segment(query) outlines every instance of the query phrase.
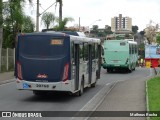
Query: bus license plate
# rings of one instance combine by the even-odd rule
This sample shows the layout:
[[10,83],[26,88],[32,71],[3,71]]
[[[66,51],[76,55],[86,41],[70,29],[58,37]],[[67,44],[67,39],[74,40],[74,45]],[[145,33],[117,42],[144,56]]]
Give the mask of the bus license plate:
[[49,88],[49,85],[43,84],[36,84],[36,87],[39,88]]

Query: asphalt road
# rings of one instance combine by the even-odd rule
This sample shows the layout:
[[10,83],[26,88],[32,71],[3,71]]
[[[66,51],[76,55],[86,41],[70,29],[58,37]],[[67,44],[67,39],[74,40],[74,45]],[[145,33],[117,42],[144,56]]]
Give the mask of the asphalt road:
[[[142,68],[138,68],[134,71],[131,73],[108,73],[102,68],[101,74],[101,78],[97,83],[96,87],[94,88],[90,88],[85,90],[84,94],[80,97],[70,96],[68,94],[60,93],[54,93],[49,95],[51,96],[39,97],[35,97],[31,91],[18,91],[14,82],[1,85],[0,86],[0,111],[48,111],[78,111],[82,109],[103,87],[108,83],[112,83],[113,82],[127,80],[139,79],[150,76],[150,69]],[[63,117],[65,118],[38,118],[39,120],[43,119],[48,120],[60,120],[64,119],[66,120],[71,118],[67,118]],[[32,120],[37,118],[26,118],[26,120]],[[6,119],[4,118],[0,118],[0,120],[1,120]],[[13,117],[9,119],[13,120]],[[16,117],[15,120],[17,119]]]

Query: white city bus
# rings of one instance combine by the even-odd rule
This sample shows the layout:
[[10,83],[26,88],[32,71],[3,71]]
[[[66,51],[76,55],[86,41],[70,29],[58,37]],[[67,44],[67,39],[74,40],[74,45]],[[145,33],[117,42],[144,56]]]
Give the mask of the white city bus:
[[22,34],[18,35],[18,41],[16,51],[16,58],[15,77],[17,78],[16,82],[18,90],[32,90],[34,94],[39,95],[43,93],[47,93],[49,91],[63,91],[68,92],[73,94],[74,93],[80,96],[83,92],[84,88],[92,86],[93,88],[99,78],[100,80],[100,68],[101,64],[100,62],[101,54],[101,50],[100,39],[90,38],[77,36],[67,35],[69,34],[55,32],[51,33],[43,32],[38,33],[32,33]]

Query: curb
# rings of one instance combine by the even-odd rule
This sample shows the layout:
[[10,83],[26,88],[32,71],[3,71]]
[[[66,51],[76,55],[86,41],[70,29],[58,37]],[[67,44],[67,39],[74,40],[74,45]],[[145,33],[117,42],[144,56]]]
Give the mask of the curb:
[[[112,89],[116,86],[117,82],[113,82],[115,83],[109,83],[104,86],[93,98],[94,99],[92,99],[79,111],[91,111],[90,114],[91,115],[93,110],[93,112],[94,112],[104,100],[106,96],[110,93]],[[73,117],[72,116],[71,120],[88,120],[89,119],[88,115],[85,117],[77,117],[79,118],[75,117],[79,115],[79,113],[78,113]]]
[[1,81],[0,84],[0,85],[12,82],[16,81],[15,80],[15,78],[7,80],[5,80]]
[[[146,83],[146,101],[147,111],[149,111],[149,107],[148,94],[148,87],[147,82],[149,81],[144,82]],[[150,117],[147,117],[147,120],[150,120]]]

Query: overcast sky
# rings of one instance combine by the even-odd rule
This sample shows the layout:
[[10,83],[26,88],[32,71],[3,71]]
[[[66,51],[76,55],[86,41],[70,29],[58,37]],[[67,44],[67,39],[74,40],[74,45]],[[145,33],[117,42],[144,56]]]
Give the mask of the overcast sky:
[[[150,21],[151,20],[155,22],[156,23],[160,23],[160,0],[63,0],[63,17],[70,17],[74,18],[74,22],[69,23],[67,26],[72,26],[79,23],[79,18],[80,16],[80,20],[81,26],[88,26],[92,27],[92,25],[98,25],[100,29],[101,28],[104,28],[105,24],[111,26],[111,18],[120,14],[122,14],[123,17],[127,16],[132,18],[132,25],[136,25],[139,27],[139,31],[143,30]],[[27,14],[32,16],[35,20],[36,12],[36,4],[35,4],[37,0],[33,0],[34,6],[30,8],[28,4],[25,9],[25,10]],[[40,0],[41,5],[40,9],[40,13],[44,11],[45,10],[42,10],[47,8],[57,0]],[[52,12],[57,16],[58,16],[59,6],[58,4],[56,8],[54,4],[47,12]],[[40,19],[40,29],[45,28],[43,27],[45,26],[41,25],[41,20]],[[101,21],[95,21],[99,19],[101,19]]]

